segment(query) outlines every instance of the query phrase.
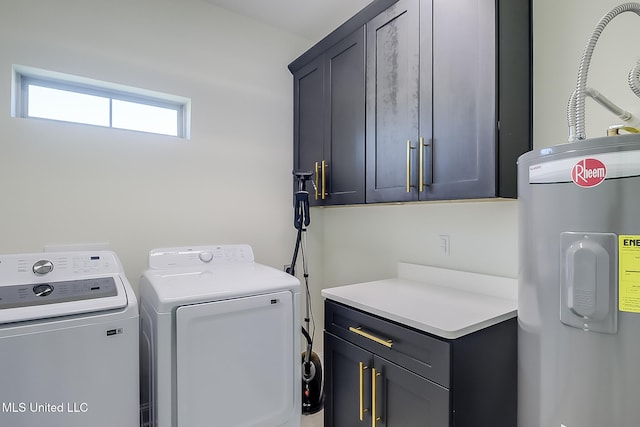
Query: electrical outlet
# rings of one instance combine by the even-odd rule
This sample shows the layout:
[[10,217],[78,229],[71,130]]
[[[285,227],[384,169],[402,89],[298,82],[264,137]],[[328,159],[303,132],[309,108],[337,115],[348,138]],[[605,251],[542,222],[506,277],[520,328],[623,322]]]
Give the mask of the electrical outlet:
[[440,250],[443,255],[448,256],[450,255],[450,236],[448,235],[439,235],[439,246]]

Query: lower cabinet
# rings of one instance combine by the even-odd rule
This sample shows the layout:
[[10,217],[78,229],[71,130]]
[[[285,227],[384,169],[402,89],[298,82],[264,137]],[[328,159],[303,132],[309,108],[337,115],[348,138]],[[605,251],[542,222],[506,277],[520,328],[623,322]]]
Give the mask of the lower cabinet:
[[327,299],[325,306],[324,358],[325,364],[325,427],[377,426],[396,427],[514,427],[516,423],[516,371],[517,331],[515,318],[453,340],[442,339]]
[[325,411],[325,426],[359,426],[363,425],[394,426],[448,426],[449,412],[449,390],[426,379],[400,366],[330,334],[325,334],[325,367],[331,374],[331,379],[327,379],[328,398]]

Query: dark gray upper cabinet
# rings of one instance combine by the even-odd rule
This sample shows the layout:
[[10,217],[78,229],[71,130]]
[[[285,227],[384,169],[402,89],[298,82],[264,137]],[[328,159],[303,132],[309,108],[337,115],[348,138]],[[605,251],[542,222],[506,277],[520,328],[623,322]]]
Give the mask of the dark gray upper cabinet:
[[[295,80],[294,101],[294,167],[315,170],[315,159],[325,160],[325,174],[319,166],[318,182],[325,180],[325,204],[384,202],[516,196],[517,157],[531,148],[532,110],[531,77],[531,0],[377,0],[289,65]],[[364,41],[355,31],[364,25]],[[357,68],[362,50],[364,70]]]
[[[325,106],[323,102],[324,74],[323,57],[319,57],[298,71],[294,75],[294,170],[314,171],[315,163],[323,159],[324,137],[324,112]],[[318,193],[313,190],[312,186],[307,186],[310,193],[309,199],[311,204],[317,204]]]
[[314,188],[309,198],[311,205],[364,203],[364,122],[365,118],[364,107],[364,28],[361,27],[334,45],[309,64],[294,73],[294,169],[314,171]]
[[[477,198],[515,195],[517,157],[531,148],[530,119],[531,109],[529,59],[529,1],[516,0],[503,9],[502,24],[496,21],[498,4],[493,0],[402,0],[367,23],[367,68],[366,201],[374,202]],[[511,80],[509,88],[499,84],[499,69],[503,69],[505,78]],[[501,110],[506,117],[498,117],[499,108],[502,104],[511,106]],[[501,124],[514,133],[499,132]],[[520,70],[507,70],[515,63],[519,64]],[[500,48],[510,42],[510,50]]]
[[364,28],[362,27],[329,49],[325,55],[326,72],[325,76],[325,88],[326,116],[330,119],[325,122],[325,159],[328,159],[328,172],[325,171],[326,191],[330,204],[364,203],[365,192],[364,168],[365,146],[365,131],[364,127],[365,113],[364,99],[365,95],[365,51]]
[[[417,200],[417,193],[410,190],[411,184],[417,180],[416,159],[412,151],[421,134],[420,123],[420,112],[422,107],[431,110],[430,78],[422,79],[425,87],[421,90],[420,70],[431,71],[431,54],[421,55],[419,0],[401,0],[367,23],[367,78],[366,119],[367,124],[366,145],[366,201],[371,202]],[[426,117],[425,126],[431,126],[430,111],[423,111]],[[430,35],[421,45],[430,51]],[[429,4],[426,0],[422,6],[424,10],[430,10]],[[426,35],[431,31],[423,31]]]
[[[421,199],[492,197],[500,194],[496,184],[496,175],[501,173],[496,162],[497,133],[496,94],[496,13],[494,0],[433,0],[433,132],[424,136],[430,139],[430,155],[426,156],[426,173],[430,173],[431,182],[420,194]],[[525,142],[523,151],[528,151],[528,146]]]
[[498,145],[496,149],[500,174],[496,180],[498,188],[497,194],[506,197],[517,197],[517,158],[523,153],[532,150],[532,132],[533,126],[532,103],[532,52],[531,29],[531,0],[498,0],[497,11],[499,18],[497,27],[498,35],[498,74]]

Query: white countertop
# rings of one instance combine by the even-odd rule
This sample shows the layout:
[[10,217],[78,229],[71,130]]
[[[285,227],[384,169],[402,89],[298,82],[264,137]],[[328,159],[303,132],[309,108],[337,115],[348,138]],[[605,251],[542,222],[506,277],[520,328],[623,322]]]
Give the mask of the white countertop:
[[399,263],[397,278],[355,284],[325,289],[321,291],[323,297],[447,339],[454,339],[517,316],[517,279],[457,271],[433,267]]

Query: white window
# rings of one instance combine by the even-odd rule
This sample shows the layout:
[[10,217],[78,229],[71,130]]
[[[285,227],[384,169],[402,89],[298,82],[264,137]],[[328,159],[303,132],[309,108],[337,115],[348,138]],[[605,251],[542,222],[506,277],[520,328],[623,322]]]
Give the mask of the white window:
[[124,129],[188,138],[189,134],[188,124],[189,120],[190,100],[186,98],[135,88],[20,66],[14,66],[14,88],[12,109],[13,115],[18,117],[47,119]]

